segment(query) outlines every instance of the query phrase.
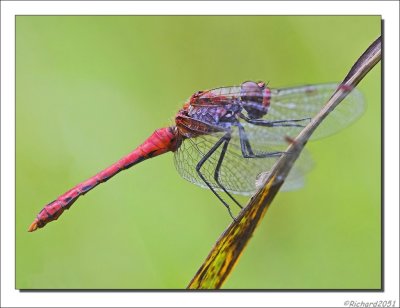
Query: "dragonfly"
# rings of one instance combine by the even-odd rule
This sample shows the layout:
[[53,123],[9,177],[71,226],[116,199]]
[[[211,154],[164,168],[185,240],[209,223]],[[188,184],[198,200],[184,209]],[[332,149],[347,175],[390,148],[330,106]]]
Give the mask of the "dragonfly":
[[[266,171],[270,170],[278,158],[285,153],[288,137],[295,137],[320,109],[338,87],[336,83],[311,85],[283,88],[271,88],[264,82],[247,81],[238,86],[222,87],[197,92],[190,96],[175,116],[174,125],[158,129],[134,150],[107,168],[72,188],[44,207],[29,227],[30,232],[43,227],[48,223],[55,220],[79,198],[100,184],[107,181],[120,172],[146,160],[168,152],[174,152],[174,163],[179,174],[186,180],[211,191],[227,209],[230,215],[234,219],[230,206],[234,204],[243,208],[233,195],[249,195],[256,191],[258,178]],[[334,110],[315,133],[313,139],[321,138],[335,133],[359,118],[364,110],[364,102],[361,92],[356,89],[347,89],[350,93],[342,104]],[[302,168],[298,168],[298,177],[303,174]]]

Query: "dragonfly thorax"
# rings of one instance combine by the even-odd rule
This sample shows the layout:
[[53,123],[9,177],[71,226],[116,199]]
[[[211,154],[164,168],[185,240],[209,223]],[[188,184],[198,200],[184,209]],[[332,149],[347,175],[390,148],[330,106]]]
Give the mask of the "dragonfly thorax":
[[270,104],[270,89],[266,86],[264,82],[258,82],[248,81],[241,84],[241,101],[242,107],[246,110],[247,114],[250,119],[260,119],[268,113],[268,109]]
[[239,86],[218,88],[204,91],[199,91],[193,94],[184,105],[176,119],[176,123],[181,131],[194,130],[198,133],[205,133],[205,131],[221,131],[225,130],[236,123],[241,116],[241,114],[246,116],[250,119],[260,119],[268,113],[270,103],[271,93],[270,89],[266,87],[265,82],[246,81]]

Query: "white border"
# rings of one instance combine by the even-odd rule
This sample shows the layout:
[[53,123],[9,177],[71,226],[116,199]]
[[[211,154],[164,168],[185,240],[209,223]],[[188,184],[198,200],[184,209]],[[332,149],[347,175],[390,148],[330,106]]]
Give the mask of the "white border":
[[[399,170],[399,20],[399,3],[395,1],[349,1],[329,2],[321,1],[263,2],[259,1],[243,2],[212,1],[208,2],[97,2],[93,1],[53,2],[42,1],[10,2],[1,1],[1,173],[1,307],[91,307],[172,306],[178,307],[185,306],[275,306],[316,307],[343,306],[344,301],[349,300],[372,302],[378,300],[396,300],[399,305]],[[14,193],[15,136],[14,57],[14,16],[23,14],[64,14],[103,14],[107,15],[116,14],[159,14],[192,15],[202,14],[221,15],[238,14],[260,15],[311,15],[333,14],[358,15],[382,15],[385,22],[385,138],[386,142],[385,155],[385,261],[385,292],[360,293],[344,292],[285,293],[279,292],[228,293],[206,292],[177,292],[87,293],[83,292],[69,293],[22,293],[14,289],[15,282]]]

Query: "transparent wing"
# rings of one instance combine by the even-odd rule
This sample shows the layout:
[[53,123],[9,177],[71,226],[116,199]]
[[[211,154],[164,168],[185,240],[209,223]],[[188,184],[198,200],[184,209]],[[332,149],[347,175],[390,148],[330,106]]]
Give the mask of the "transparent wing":
[[[299,157],[296,161],[293,167],[290,171],[281,188],[280,191],[290,191],[297,190],[303,187],[306,181],[305,176],[314,166],[314,162],[311,157],[310,153],[304,148]],[[259,188],[263,185],[269,174],[269,171],[260,174],[256,181],[256,187]]]
[[215,98],[222,97],[228,99],[232,99],[239,98],[240,96],[241,90],[241,86],[231,86],[227,87],[221,87],[208,90],[200,94],[198,98],[201,100],[205,100],[208,98]]
[[[238,122],[244,129],[244,134],[239,136],[238,127],[233,125],[230,127],[232,131],[232,139],[229,145],[219,173],[220,183],[229,191],[235,194],[249,195],[256,190],[256,184],[260,182],[263,177],[263,172],[270,170],[276,161],[278,157],[258,158],[244,158],[240,146],[240,137],[247,139],[254,154],[260,154],[274,152],[283,152],[287,147],[289,138],[295,138],[305,125],[309,123],[309,119],[315,116],[329,99],[339,85],[336,84],[322,84],[279,89],[271,89],[271,96],[269,109],[265,116],[259,120],[266,122],[283,121],[296,123],[300,126],[277,125],[272,127],[251,124],[242,119]],[[202,187],[208,188],[196,171],[196,167],[199,162],[225,133],[221,133],[199,136],[195,138],[186,139],[175,154],[175,164],[178,171],[183,178]],[[353,89],[342,103],[327,117],[313,135],[311,139],[316,139],[330,135],[347,126],[361,116],[365,108],[363,97],[357,89]],[[220,98],[222,104],[240,100],[241,87],[225,87],[207,91],[200,95],[203,104],[209,100],[214,103],[218,102],[216,98]],[[284,184],[286,188],[298,188],[301,184],[303,175],[311,169],[312,161],[306,153],[299,158]],[[200,170],[211,186],[217,190],[221,190],[214,178],[215,170],[222,151],[222,144],[209,158]]]
[[[255,191],[263,172],[270,170],[275,163],[278,157],[257,158],[244,158],[242,154],[238,137],[237,132],[232,132],[232,138],[224,157],[219,174],[219,181],[228,191],[234,194],[249,195]],[[175,153],[174,158],[175,165],[178,172],[183,178],[203,188],[207,188],[207,186],[197,173],[196,167],[199,162],[225,133],[218,133],[216,134],[200,136],[194,138],[186,139]],[[211,186],[217,190],[222,191],[220,187],[216,182],[214,178],[215,170],[222,151],[222,144],[209,158],[204,164],[201,169],[202,173]],[[293,181],[292,185],[288,185],[288,189],[298,188],[299,180],[307,172],[312,168],[312,161],[307,155],[302,163],[297,167],[292,170],[290,178],[288,182]],[[269,151],[273,152],[279,150],[277,147],[270,146]]]
[[[278,89],[271,89],[270,105],[266,111],[266,115],[262,118],[258,119],[267,122],[296,120],[295,123],[303,126],[307,125],[312,117],[316,115],[326,103],[339,85],[331,83],[329,84],[307,85],[302,86]],[[357,120],[362,114],[365,108],[364,100],[360,91],[355,88],[348,95],[330,115],[324,120],[311,137],[311,140],[322,138],[334,134]],[[247,133],[249,139],[256,144],[279,144],[286,143],[286,137],[295,138],[303,127],[300,126],[291,126],[277,125],[273,127],[265,127],[250,124],[242,120],[240,120]],[[239,102],[241,87],[236,86],[234,87],[228,87],[212,89],[205,92],[199,96],[199,101],[203,104],[208,100],[212,101],[214,105],[218,104],[225,105],[231,103]],[[261,110],[264,108],[258,105],[257,108]],[[247,105],[243,101],[242,105]]]
[[[292,120],[311,118],[315,116],[321,109],[332,95],[338,86],[337,84],[322,84],[318,85],[304,86],[280,89],[271,89],[270,109],[263,119],[267,121]],[[311,139],[317,139],[331,135],[344,128],[358,119],[362,114],[365,108],[363,96],[359,90],[353,89],[344,100],[322,123],[311,137]],[[284,136],[295,137],[301,131],[302,127],[273,127],[264,139],[269,141],[282,142]],[[308,120],[296,123],[306,125]],[[261,132],[254,131],[254,134],[259,135]]]

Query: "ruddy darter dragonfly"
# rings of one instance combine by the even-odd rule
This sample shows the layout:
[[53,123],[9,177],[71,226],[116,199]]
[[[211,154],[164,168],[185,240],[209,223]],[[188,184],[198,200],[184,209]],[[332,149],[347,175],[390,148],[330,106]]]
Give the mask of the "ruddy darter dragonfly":
[[[189,98],[175,117],[175,125],[159,129],[133,151],[118,161],[89,179],[80,183],[45,206],[30,226],[28,231],[33,231],[56,219],[80,197],[123,170],[127,169],[145,160],[171,151],[175,153],[174,158],[176,168],[183,178],[193,183],[211,190],[228,210],[230,215],[234,218],[226,198],[241,208],[241,204],[234,198],[234,194],[248,195],[256,190],[256,181],[261,173],[269,169],[282,154],[287,144],[287,137],[295,137],[300,131],[321,108],[339,85],[333,84],[325,84],[276,89],[271,89],[263,82],[246,81],[239,86],[217,88],[197,92]],[[315,133],[313,138],[329,135],[348,125],[360,116],[364,108],[363,99],[359,91],[353,89],[344,102],[332,113]]]

